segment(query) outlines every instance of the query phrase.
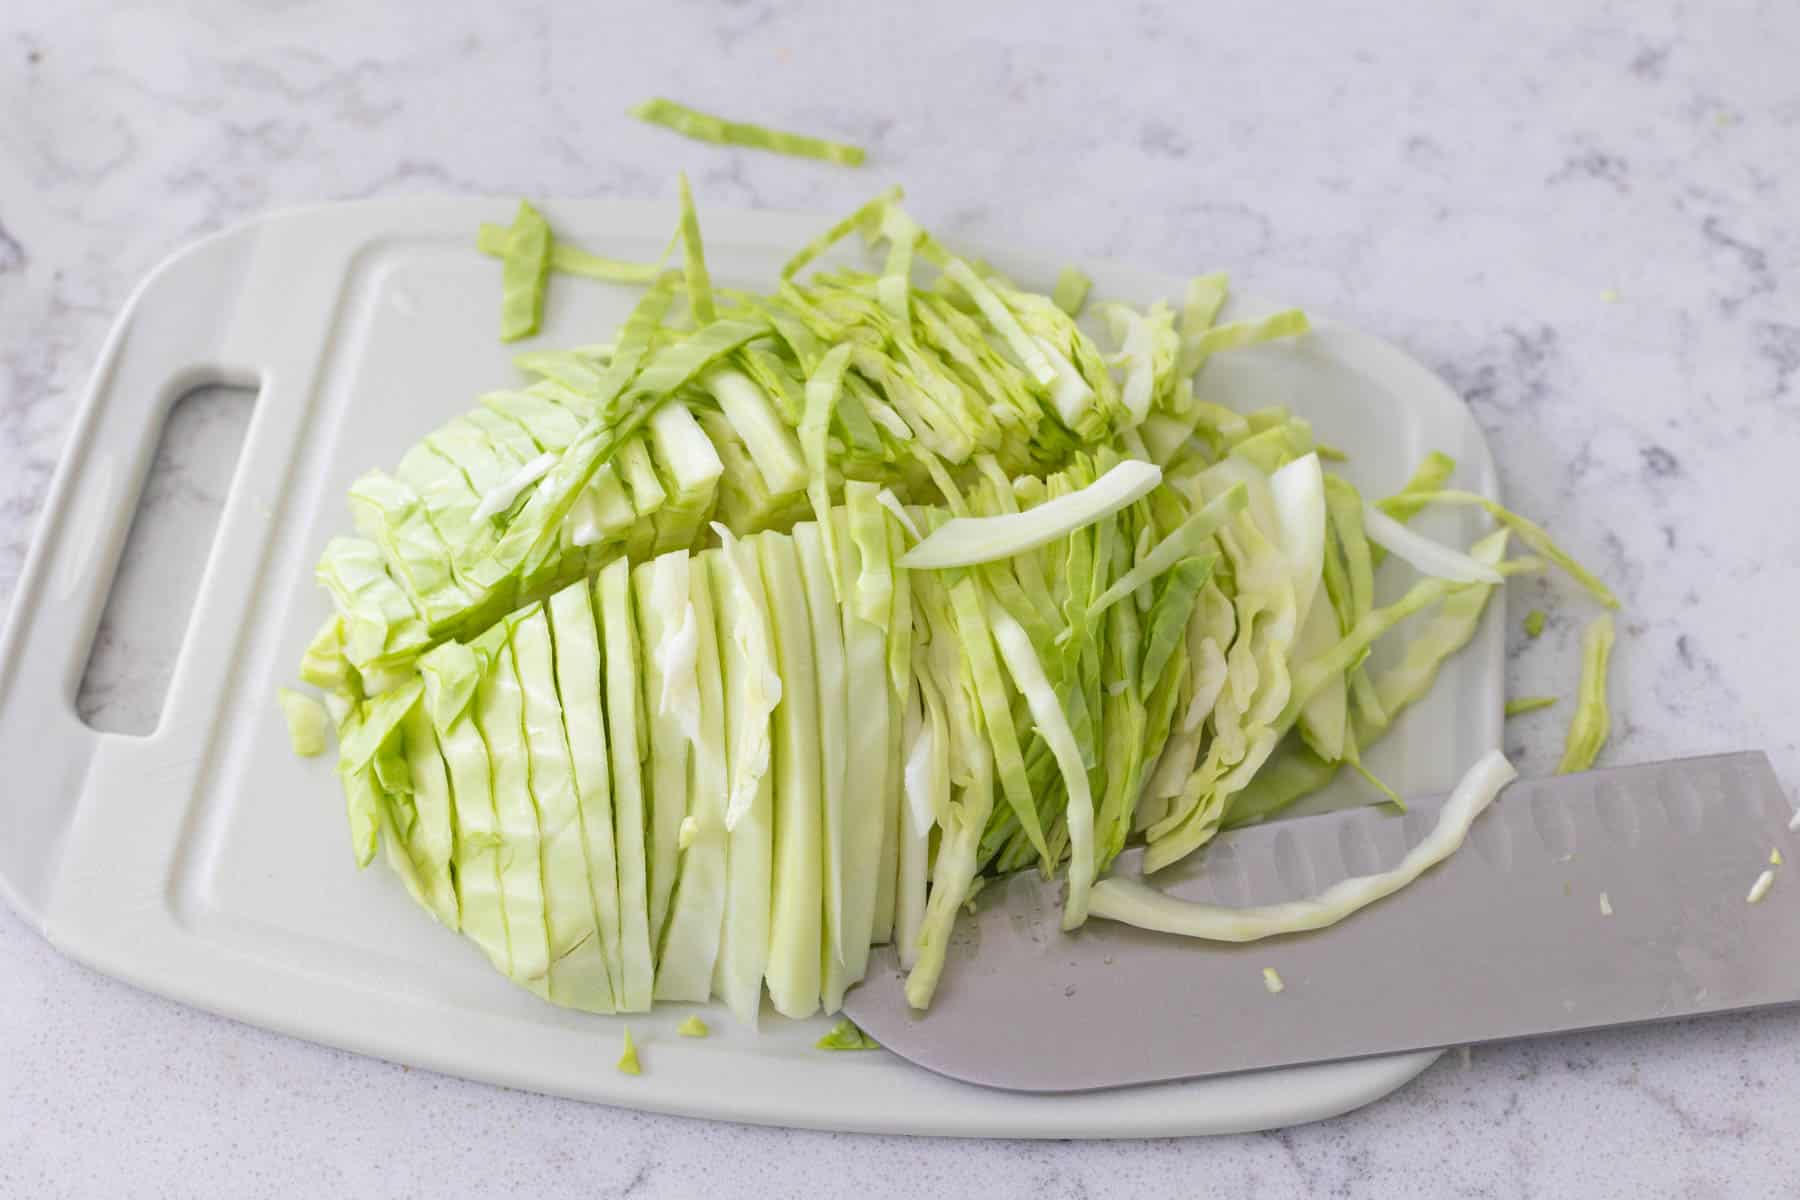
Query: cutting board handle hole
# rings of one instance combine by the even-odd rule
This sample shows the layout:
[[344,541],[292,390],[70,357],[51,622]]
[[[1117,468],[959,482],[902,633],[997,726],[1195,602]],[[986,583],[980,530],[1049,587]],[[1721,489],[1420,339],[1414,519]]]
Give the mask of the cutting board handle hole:
[[215,379],[181,391],[169,405],[93,640],[77,692],[76,709],[82,721],[95,731],[143,736],[156,730],[231,484],[257,397],[257,388]]

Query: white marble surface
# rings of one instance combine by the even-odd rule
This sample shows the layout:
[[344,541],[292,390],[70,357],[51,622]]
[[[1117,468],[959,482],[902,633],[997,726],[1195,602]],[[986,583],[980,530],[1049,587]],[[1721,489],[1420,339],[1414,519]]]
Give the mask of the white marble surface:
[[[1191,6],[648,4],[596,6],[302,3],[96,4],[75,0],[0,10],[0,607],[10,598],[51,472],[105,331],[137,278],[184,241],[274,206],[374,194],[667,195],[679,166],[712,203],[837,211],[890,180],[906,182],[918,213],[957,237],[1053,245],[1186,271],[1227,265],[1262,293],[1351,318],[1406,345],[1460,387],[1495,443],[1509,495],[1601,566],[1626,598],[1611,761],[1764,745],[1791,790],[1800,782],[1800,643],[1789,626],[1800,579],[1800,526],[1791,515],[1800,442],[1800,121],[1800,9],[1786,3],[1383,4]],[[1800,1012],[1734,1018],[1452,1055],[1384,1104],[1319,1126],[1212,1142],[983,1144],[802,1134],[656,1118],[491,1089],[323,1050],[180,1008],[66,962],[9,912],[0,912],[0,1195],[637,1195],[1015,1195],[1790,1195],[1800,1172]],[[872,162],[862,173],[693,145],[624,119],[627,104],[653,93],[866,142]],[[1512,658],[1514,692],[1566,691],[1584,606],[1566,590],[1514,587],[1513,614],[1547,603],[1551,629]],[[118,631],[107,686],[83,703],[129,721],[145,674]],[[1554,764],[1559,717],[1516,721],[1510,740],[1527,772]]]

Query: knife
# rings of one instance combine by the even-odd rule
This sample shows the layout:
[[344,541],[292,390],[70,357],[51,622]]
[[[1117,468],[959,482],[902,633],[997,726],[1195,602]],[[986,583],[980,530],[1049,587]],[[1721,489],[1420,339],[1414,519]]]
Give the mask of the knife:
[[[908,1008],[893,947],[882,949],[843,1005],[846,1015],[889,1050],[931,1070],[968,1082],[1018,1091],[1073,1092],[1728,1012],[1800,1001],[1800,877],[1800,837],[1788,829],[1793,814],[1766,756],[1758,751],[1686,759],[1512,783],[1476,821],[1461,849],[1409,886],[1326,929],[1241,944],[1204,942],[1093,919],[1071,935],[1060,930],[1062,886],[1030,870],[989,884],[957,924],[940,987],[925,1013]],[[1344,878],[1390,868],[1433,827],[1444,796],[1394,807],[1362,808],[1257,825],[1225,834],[1149,882],[1184,899],[1233,906],[1260,905],[1309,896]],[[1110,873],[1138,875],[1142,851],[1128,851]],[[1794,866],[1775,865],[1792,850]]]

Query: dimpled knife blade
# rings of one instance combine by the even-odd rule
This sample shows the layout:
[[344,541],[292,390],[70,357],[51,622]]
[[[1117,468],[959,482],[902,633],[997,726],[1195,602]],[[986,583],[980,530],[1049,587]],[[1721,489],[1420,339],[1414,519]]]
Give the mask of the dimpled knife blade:
[[[1800,1002],[1800,876],[1800,835],[1789,831],[1791,809],[1763,753],[1736,753],[1515,782],[1477,820],[1462,848],[1408,887],[1325,930],[1233,946],[1149,932],[1095,919],[1071,935],[1060,931],[1062,888],[1031,871],[987,885],[972,915],[961,915],[937,995],[924,1014],[907,1008],[893,949],[881,950],[844,1012],[888,1049],[929,1069],[972,1083],[1021,1091],[1073,1092],[1637,1023]],[[1403,816],[1390,807],[1355,809],[1231,831],[1151,881],[1183,898],[1237,907],[1309,896],[1343,878],[1389,868],[1430,829],[1443,803],[1440,797],[1414,802]],[[1762,871],[1773,869],[1774,882],[1754,905],[1746,899]],[[1139,851],[1121,855],[1113,874],[1137,874]],[[1793,865],[1771,866],[1771,851],[1779,848]]]

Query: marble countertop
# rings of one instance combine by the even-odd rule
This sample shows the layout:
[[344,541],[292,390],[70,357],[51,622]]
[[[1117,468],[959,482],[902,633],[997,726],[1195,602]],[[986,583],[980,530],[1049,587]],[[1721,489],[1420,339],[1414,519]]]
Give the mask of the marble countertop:
[[[704,203],[833,211],[900,180],[923,218],[960,238],[1051,245],[1188,272],[1225,265],[1257,290],[1384,332],[1452,380],[1492,438],[1509,496],[1602,569],[1625,597],[1610,762],[1765,746],[1790,791],[1800,784],[1800,641],[1786,627],[1800,584],[1800,525],[1790,514],[1800,443],[1800,84],[1800,8],[1773,2],[1694,7],[1663,0],[1508,6],[1486,3],[1242,6],[1190,17],[1187,5],[984,5],[626,4],[577,18],[575,6],[315,3],[101,4],[75,1],[0,14],[0,493],[0,610],[10,597],[73,413],[108,326],[140,276],[189,239],[277,206],[351,197],[457,192],[666,197],[685,166]],[[1777,1195],[1800,1177],[1800,1011],[1721,1019],[1452,1054],[1386,1102],[1332,1122],[1257,1136],[1148,1143],[973,1143],[795,1133],[646,1116],[489,1088],[326,1050],[192,1011],[76,967],[0,908],[0,1195],[221,1194],[683,1196],[741,1190],[763,1195],[1230,1195]],[[861,141],[872,159],[862,172],[697,146],[624,119],[623,109],[650,93]],[[1508,681],[1515,694],[1568,690],[1584,604],[1562,587],[1514,586],[1513,618],[1542,603],[1553,615],[1545,636],[1513,646]],[[1562,731],[1555,715],[1515,721],[1508,743],[1526,773],[1553,766]],[[89,709],[143,705],[126,653]],[[215,435],[202,412],[169,451],[198,463]],[[211,484],[177,465],[172,496],[202,503]]]

